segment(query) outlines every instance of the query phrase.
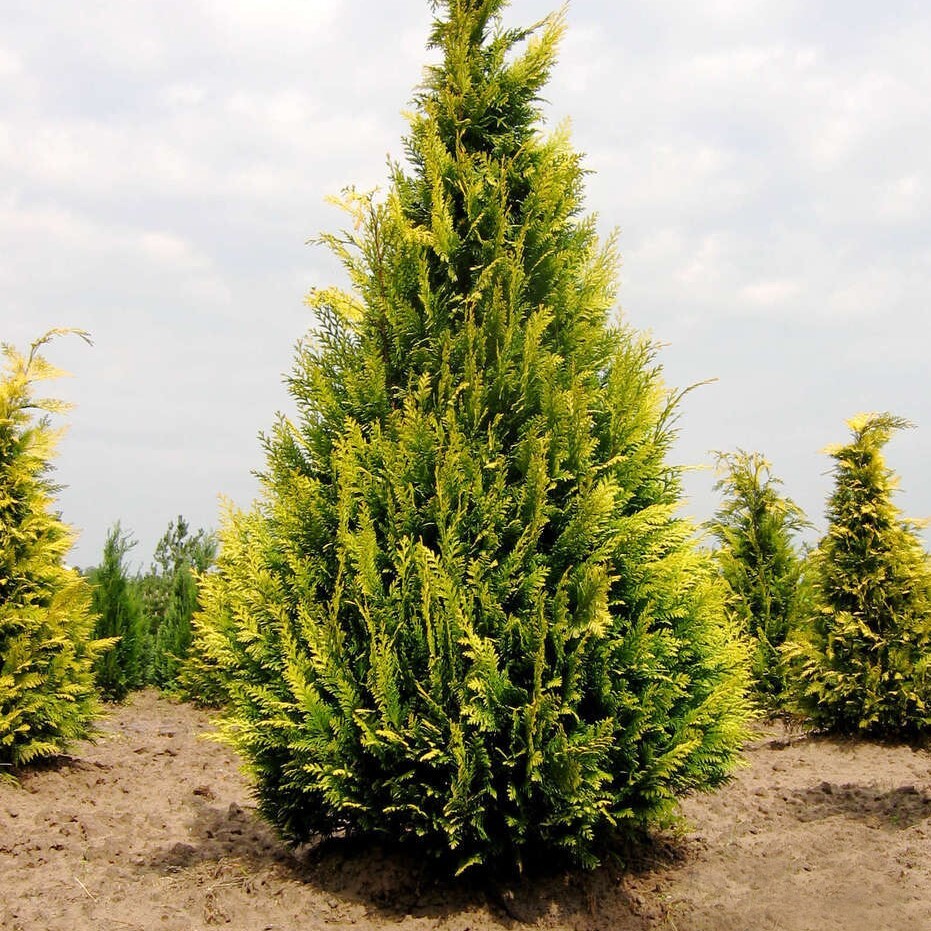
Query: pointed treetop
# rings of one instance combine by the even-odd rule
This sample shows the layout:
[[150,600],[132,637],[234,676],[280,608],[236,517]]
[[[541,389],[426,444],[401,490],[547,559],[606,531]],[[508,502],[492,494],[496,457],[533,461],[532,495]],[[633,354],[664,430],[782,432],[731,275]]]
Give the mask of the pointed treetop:
[[434,11],[442,10],[445,16],[436,17],[430,43],[437,42],[437,31],[442,31],[445,27],[460,28],[465,25],[472,26],[471,36],[476,44],[482,41],[489,21],[493,18],[499,18],[503,9],[507,6],[508,0],[431,0],[431,6]]
[[[535,105],[555,63],[558,44],[565,29],[565,7],[527,28],[504,29],[500,14],[507,4],[506,0],[443,0],[433,4],[434,11],[441,7],[444,14],[434,20],[428,46],[443,50],[443,63],[426,68],[425,81],[416,100],[428,115],[454,125],[457,142],[464,141],[470,125],[481,124],[486,134],[493,126],[506,127],[524,126],[540,117]],[[526,41],[526,47],[512,60],[508,60],[515,47]]]
[[845,421],[853,434],[852,442],[845,444],[831,444],[822,451],[835,459],[842,458],[845,452],[853,449],[866,447],[877,451],[888,442],[894,432],[904,429],[911,429],[915,426],[911,421],[887,412],[861,412]]
[[914,424],[906,419],[887,412],[862,412],[849,419],[847,424],[854,434],[857,442],[869,440],[877,445],[884,445],[889,439],[893,433],[899,430],[913,428]]

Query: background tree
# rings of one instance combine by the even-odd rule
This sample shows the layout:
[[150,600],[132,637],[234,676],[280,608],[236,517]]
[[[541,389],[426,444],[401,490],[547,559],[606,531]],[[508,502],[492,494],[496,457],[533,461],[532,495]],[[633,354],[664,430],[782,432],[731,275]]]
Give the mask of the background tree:
[[115,639],[115,647],[97,659],[94,669],[98,687],[107,698],[119,701],[129,692],[145,685],[145,668],[147,654],[149,650],[148,635],[135,580],[130,575],[125,556],[135,544],[130,534],[123,532],[118,521],[108,532],[100,565],[90,570],[88,576],[92,589],[92,609],[97,616],[95,631],[97,637]]
[[70,406],[60,401],[34,397],[35,383],[62,375],[39,351],[56,335],[73,331],[89,342],[82,331],[52,330],[33,342],[26,357],[4,343],[5,366],[0,381],[0,768],[0,772],[62,751],[70,740],[86,736],[98,711],[91,665],[107,644],[94,639],[89,589],[78,573],[63,564],[74,537],[54,508],[54,497],[59,488],[48,477],[60,431],[53,429],[47,415],[65,412]]
[[310,295],[320,326],[299,350],[289,387],[299,410],[297,422],[281,421],[268,441],[262,500],[253,510],[227,519],[217,569],[205,580],[198,640],[232,701],[225,733],[250,762],[262,812],[293,840],[343,829],[407,840],[463,869],[475,863],[520,863],[532,852],[549,857],[560,851],[591,865],[606,842],[670,818],[680,793],[715,786],[727,776],[743,735],[745,670],[743,650],[727,629],[715,566],[691,541],[692,527],[675,517],[680,495],[678,471],[666,464],[675,399],[663,386],[651,344],[608,318],[615,296],[616,251],[597,242],[594,218],[580,218],[583,170],[563,128],[545,139],[539,134],[537,100],[554,60],[563,19],[551,16],[538,31],[504,29],[496,18],[504,0],[446,0],[430,38],[444,60],[428,71],[407,142],[410,170],[395,165],[385,201],[348,192],[351,232],[324,238],[348,269],[353,292],[330,289]]
[[770,463],[759,453],[740,450],[733,453],[717,453],[717,460],[720,477],[714,488],[723,494],[723,502],[708,527],[718,543],[715,557],[729,589],[728,609],[736,622],[754,641],[751,668],[757,692],[763,703],[771,708],[781,707],[785,689],[785,671],[780,650],[790,629],[808,609],[808,586],[803,583],[804,560],[796,546],[796,536],[810,525],[800,507],[780,492],[781,482],[772,475]]
[[931,676],[931,565],[917,532],[921,524],[903,518],[891,499],[899,481],[885,463],[881,450],[895,431],[912,425],[888,413],[861,414],[847,422],[854,435],[849,444],[828,449],[834,461],[835,488],[827,505],[828,529],[813,556],[816,607],[812,623],[787,644],[787,654],[792,663],[799,707],[819,728],[879,735],[904,735],[926,732],[931,724]]
[[[210,574],[202,574],[198,592],[198,604],[206,609],[195,612],[192,621],[192,640],[186,657],[177,675],[178,694],[183,699],[205,707],[221,709],[231,703],[230,687],[232,675],[229,668],[230,654],[228,640],[236,636],[233,622],[229,615],[229,601],[226,581],[218,582]],[[216,572],[221,560],[228,564],[242,565],[248,557],[249,541],[242,529],[247,522],[246,514],[233,506],[232,502],[224,500],[219,536],[212,538],[214,547],[212,565]]]
[[179,672],[187,655],[191,640],[191,621],[197,606],[197,576],[207,571],[216,556],[216,541],[213,535],[202,529],[192,534],[186,520],[180,514],[176,521],[172,521],[157,545],[153,565],[140,582],[143,610],[147,619],[152,645],[150,680],[163,689],[176,689]]

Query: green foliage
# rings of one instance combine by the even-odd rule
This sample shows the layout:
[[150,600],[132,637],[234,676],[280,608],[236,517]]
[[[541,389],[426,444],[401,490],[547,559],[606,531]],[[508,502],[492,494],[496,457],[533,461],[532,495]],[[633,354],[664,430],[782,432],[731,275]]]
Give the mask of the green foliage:
[[183,516],[178,515],[177,521],[172,521],[156,547],[154,564],[139,583],[143,612],[147,620],[153,650],[147,679],[165,690],[175,690],[191,641],[191,620],[197,607],[197,575],[207,571],[216,557],[216,541],[213,535],[202,529],[193,534]]
[[708,527],[718,543],[715,557],[729,589],[727,607],[738,626],[752,637],[753,647],[751,670],[759,699],[770,708],[781,707],[786,685],[785,670],[780,651],[790,629],[807,610],[808,587],[803,580],[804,561],[795,546],[795,536],[810,525],[798,505],[780,493],[781,482],[772,475],[770,463],[760,454],[739,450],[734,453],[718,453],[719,480],[714,488],[723,493],[723,502]]
[[231,705],[224,733],[247,757],[262,812],[293,841],[343,829],[411,841],[462,870],[478,863],[509,864],[561,852],[590,866],[608,841],[670,819],[680,793],[712,787],[727,777],[744,732],[746,656],[724,620],[721,586],[711,560],[691,543],[692,527],[677,516],[679,472],[665,464],[676,398],[663,387],[652,344],[607,318],[614,301],[616,255],[613,244],[599,245],[593,219],[580,217],[583,171],[563,129],[544,139],[537,130],[537,97],[553,63],[563,20],[552,16],[536,31],[503,31],[495,20],[503,1],[448,0],[431,36],[444,62],[429,70],[408,137],[409,172],[396,165],[384,201],[350,191],[343,200],[353,229],[325,239],[348,269],[353,291],[323,290],[310,295],[320,326],[299,349],[289,385],[299,413],[295,423],[282,419],[268,439],[262,499],[250,512],[226,515],[217,569],[204,580],[196,652]]
[[148,637],[135,580],[130,577],[125,556],[135,544],[128,533],[124,533],[118,522],[109,530],[105,543],[101,564],[90,571],[88,577],[92,587],[92,609],[97,616],[95,631],[96,636],[116,640],[116,646],[97,660],[94,670],[99,689],[109,699],[119,701],[130,691],[145,686],[145,666],[148,649]]
[[228,639],[235,636],[233,621],[229,614],[229,580],[215,577],[225,564],[243,566],[248,558],[249,540],[239,530],[248,519],[229,502],[225,502],[219,543],[221,556],[214,572],[200,576],[199,601],[207,608],[193,616],[192,623],[192,642],[178,675],[178,693],[184,699],[205,707],[220,709],[230,704],[231,698],[229,692],[230,664],[235,665],[235,659],[228,649]]
[[164,616],[155,633],[154,644],[153,682],[163,689],[171,689],[175,686],[179,671],[190,646],[191,638],[191,620],[197,606],[197,586],[196,579],[190,567],[185,566],[172,574],[169,599]]
[[899,482],[885,463],[881,450],[895,431],[911,425],[903,419],[885,414],[861,414],[847,422],[854,435],[851,443],[828,450],[834,461],[835,489],[828,504],[829,529],[813,555],[816,609],[811,625],[787,644],[787,654],[793,666],[799,707],[819,727],[838,731],[901,736],[927,732],[931,723],[931,675],[931,564],[918,535],[919,523],[902,518],[891,497]]
[[[38,351],[54,336],[69,331],[55,330],[34,341],[26,357],[4,343],[5,368],[0,379],[0,768],[0,772],[62,751],[70,740],[87,736],[97,711],[91,665],[107,644],[92,639],[93,621],[89,611],[90,593],[81,575],[63,564],[74,537],[53,508],[57,487],[47,477],[60,431],[52,429],[48,415],[67,411],[70,406],[60,401],[34,397],[34,383],[61,375]],[[47,412],[37,419],[35,411]]]

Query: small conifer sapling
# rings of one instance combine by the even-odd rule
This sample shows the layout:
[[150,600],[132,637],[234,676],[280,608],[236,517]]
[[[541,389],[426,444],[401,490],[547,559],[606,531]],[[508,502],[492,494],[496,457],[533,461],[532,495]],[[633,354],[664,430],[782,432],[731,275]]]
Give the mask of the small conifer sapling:
[[931,725],[931,563],[918,534],[919,522],[903,518],[891,497],[899,481],[886,464],[882,450],[894,432],[911,425],[905,420],[887,413],[858,415],[847,422],[854,436],[849,443],[827,450],[834,460],[835,488],[827,504],[828,530],[813,555],[815,609],[811,621],[786,643],[798,707],[818,728],[879,736],[910,736],[928,733]]
[[99,657],[95,665],[95,673],[98,687],[106,698],[117,701],[122,700],[131,691],[145,686],[145,668],[150,645],[136,581],[131,575],[126,559],[128,553],[135,543],[130,534],[123,531],[118,521],[108,532],[100,565],[90,571],[89,578],[92,589],[92,607],[96,617],[95,633],[98,637],[112,639],[115,644],[113,649]]
[[216,542],[214,536],[201,528],[193,534],[184,516],[172,520],[156,547],[154,563],[138,583],[151,647],[151,662],[147,678],[160,688],[171,691],[180,689],[179,678],[185,664],[191,640],[191,621],[197,606],[198,575],[208,570],[216,556]]
[[715,557],[728,587],[727,607],[736,622],[750,637],[753,645],[751,667],[756,694],[762,704],[772,711],[782,706],[785,688],[785,674],[781,649],[791,628],[806,611],[808,587],[804,577],[805,562],[795,543],[797,535],[810,525],[798,505],[780,492],[780,482],[772,473],[770,463],[759,453],[740,450],[733,453],[718,453],[719,478],[715,488],[723,493],[723,502],[707,527],[718,542]]

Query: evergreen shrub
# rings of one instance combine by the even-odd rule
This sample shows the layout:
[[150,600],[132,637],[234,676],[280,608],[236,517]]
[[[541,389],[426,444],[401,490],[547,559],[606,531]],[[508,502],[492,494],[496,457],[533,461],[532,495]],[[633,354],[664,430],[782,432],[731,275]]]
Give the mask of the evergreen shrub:
[[854,436],[850,443],[828,449],[834,461],[835,487],[827,505],[828,530],[813,555],[815,612],[811,622],[786,643],[798,707],[817,727],[841,732],[900,737],[926,733],[931,723],[931,563],[918,534],[920,523],[903,518],[891,497],[899,481],[886,464],[881,451],[894,432],[911,424],[889,413],[859,415],[847,422]]
[[69,405],[59,400],[36,398],[35,383],[62,375],[39,351],[56,335],[70,331],[54,330],[33,342],[27,356],[6,344],[2,346],[6,362],[0,381],[0,777],[29,761],[61,753],[71,741],[88,735],[98,710],[91,665],[108,644],[94,639],[89,587],[78,573],[63,563],[74,537],[55,509],[55,495],[59,488],[48,477],[60,431],[52,427],[49,415],[68,411]]
[[143,610],[152,647],[152,654],[147,679],[160,688],[169,691],[177,691],[182,670],[185,666],[192,635],[192,618],[197,608],[198,590],[197,576],[210,569],[216,554],[216,541],[213,535],[202,529],[193,534],[185,518],[181,515],[171,522],[156,547],[154,562],[149,571],[139,582]]
[[750,636],[752,643],[751,669],[757,699],[770,710],[776,710],[784,704],[786,676],[781,650],[790,630],[808,610],[809,586],[804,572],[805,560],[795,544],[796,536],[810,525],[800,507],[780,492],[781,481],[772,474],[771,465],[760,453],[739,450],[733,453],[718,453],[719,480],[714,488],[723,493],[723,501],[708,527],[718,544],[715,557],[728,587],[727,607],[736,624]]
[[664,386],[652,343],[608,317],[615,300],[615,248],[598,242],[594,218],[581,216],[583,169],[564,128],[542,136],[537,105],[564,24],[556,15],[533,30],[504,29],[498,18],[504,0],[446,0],[431,33],[443,61],[427,70],[407,139],[408,168],[393,164],[385,198],[346,192],[351,229],[324,238],[347,268],[353,290],[325,289],[310,295],[319,326],[299,348],[289,386],[299,413],[268,436],[262,498],[251,511],[226,517],[217,567],[204,581],[196,643],[230,705],[224,732],[249,762],[261,810],[292,842],[344,830],[410,842],[454,868],[523,864],[531,854],[593,865],[608,842],[671,819],[680,794],[717,786],[730,772],[745,731],[745,649],[728,627],[714,563],[692,543],[693,526],[676,516],[680,498],[679,472],[666,463],[676,399]]
[[129,573],[126,556],[135,543],[129,534],[123,531],[118,521],[107,533],[101,564],[90,571],[88,576],[92,590],[92,608],[96,616],[95,633],[97,637],[112,639],[115,644],[114,648],[98,658],[94,666],[97,684],[102,694],[110,700],[121,701],[131,691],[146,685],[146,661],[151,649],[136,581]]

